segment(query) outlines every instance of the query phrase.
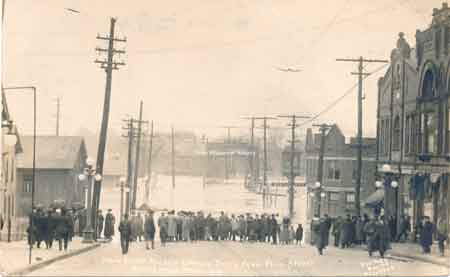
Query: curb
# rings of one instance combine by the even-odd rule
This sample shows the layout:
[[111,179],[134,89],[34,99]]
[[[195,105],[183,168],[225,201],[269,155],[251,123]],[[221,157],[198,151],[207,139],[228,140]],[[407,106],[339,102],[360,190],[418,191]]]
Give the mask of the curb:
[[402,257],[419,261],[427,263],[435,264],[436,265],[443,266],[449,268],[450,266],[450,261],[447,262],[437,261],[431,258],[429,258],[425,256],[419,256],[405,253],[401,252],[391,251],[388,253],[391,254],[393,256],[395,256]]
[[37,270],[47,266],[58,261],[60,261],[83,253],[97,248],[101,245],[100,243],[96,243],[96,244],[83,248],[74,251],[66,254],[60,255],[42,262],[20,269],[10,273],[7,273],[6,276],[23,276]]

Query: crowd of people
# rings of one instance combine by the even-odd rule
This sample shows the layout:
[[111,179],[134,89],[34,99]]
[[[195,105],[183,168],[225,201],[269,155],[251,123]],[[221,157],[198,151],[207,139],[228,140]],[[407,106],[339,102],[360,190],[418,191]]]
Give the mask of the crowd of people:
[[[303,227],[300,223],[294,226],[288,217],[282,217],[278,214],[233,214],[229,215],[222,211],[219,215],[206,214],[202,212],[180,211],[176,213],[172,210],[166,213],[162,212],[156,221],[153,211],[148,211],[143,215],[139,212],[133,212],[131,217],[125,214],[118,227],[123,255],[128,252],[130,242],[146,241],[146,249],[154,249],[155,234],[158,226],[161,245],[171,242],[222,241],[257,242],[276,244],[301,244],[303,239]],[[429,217],[424,217],[416,223],[412,232],[410,217],[402,216],[398,224],[395,217],[390,217],[386,219],[382,216],[375,216],[371,218],[365,214],[361,217],[347,215],[343,217],[332,218],[325,214],[322,218],[314,218],[311,223],[311,241],[317,248],[320,256],[329,244],[329,237],[333,237],[333,246],[343,248],[349,248],[360,245],[366,246],[370,256],[377,250],[382,258],[386,251],[391,248],[391,242],[402,242],[410,240],[420,243],[424,254],[430,254],[434,238],[437,240],[440,253],[444,255],[444,243],[448,238],[444,229],[440,226],[434,226]],[[51,249],[54,241],[58,241],[59,250],[67,250],[70,242],[74,236],[82,236],[86,226],[87,218],[85,209],[80,210],[60,208],[38,208],[33,211],[32,217],[33,223],[27,230],[29,245],[40,248],[43,241],[47,249]],[[110,208],[105,217],[100,210],[97,219],[95,239],[101,239],[103,232],[104,239],[111,240],[115,233],[115,218]]]
[[[38,208],[34,209],[31,217],[33,224],[28,225],[27,232],[28,244],[34,247],[41,248],[42,242],[44,242],[46,248],[51,249],[54,241],[58,241],[59,251],[67,250],[70,242],[74,236],[82,236],[86,227],[87,217],[86,210],[68,209],[64,207],[59,208]],[[104,239],[111,239],[114,234],[114,230],[115,218],[110,208],[105,218],[100,210],[97,217],[98,221],[95,239],[100,239],[103,231]]]
[[147,249],[150,249],[149,242],[154,249],[154,238],[157,225],[159,228],[159,235],[162,247],[169,242],[173,242],[182,241],[186,242],[207,241],[221,241],[262,242],[276,244],[301,244],[303,237],[303,228],[300,223],[294,228],[288,217],[281,218],[278,214],[252,214],[228,215],[223,211],[217,217],[210,214],[205,215],[203,212],[181,211],[177,213],[170,211],[169,213],[161,213],[156,223],[154,219],[153,212],[149,212],[143,217],[138,213],[129,218],[126,214],[118,227],[121,234],[121,240],[122,250],[125,255],[128,252],[129,242],[142,240],[143,237],[147,242]]
[[[391,242],[404,242],[410,239],[411,229],[410,217],[406,216],[402,216],[398,225],[399,227],[397,231],[397,222],[396,218],[392,216],[386,219],[382,216],[375,216],[371,218],[366,214],[361,217],[347,215],[345,218],[339,217],[333,219],[325,215],[321,218],[314,218],[311,225],[314,236],[313,242],[316,246],[321,256],[324,250],[329,244],[330,232],[334,239],[334,247],[349,248],[358,245],[366,245],[369,254],[371,257],[373,252],[378,251],[381,257],[384,257],[384,253],[391,248]],[[429,254],[433,241],[434,234],[438,242],[440,254],[444,256],[444,243],[448,238],[445,234],[444,228],[432,224],[429,217],[426,216],[417,222],[412,240],[420,243],[424,254]]]

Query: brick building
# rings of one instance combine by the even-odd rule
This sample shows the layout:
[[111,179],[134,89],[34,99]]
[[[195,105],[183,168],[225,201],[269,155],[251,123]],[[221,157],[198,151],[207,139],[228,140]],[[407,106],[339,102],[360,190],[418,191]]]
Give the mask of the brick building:
[[[356,144],[356,139],[352,138],[347,143],[345,137],[337,125],[333,125],[326,135],[325,144],[322,189],[321,191],[326,194],[321,199],[321,215],[327,214],[333,217],[342,216],[355,213],[355,185],[357,164],[356,161],[356,148],[352,146]],[[313,134],[311,129],[308,129],[306,139],[304,156],[303,161],[308,193],[308,211],[307,218],[310,219],[314,216],[314,212],[316,205],[314,197],[314,185],[317,180],[319,150],[321,134]],[[364,138],[363,143],[368,146],[363,150],[361,188],[361,202],[363,203],[366,198],[374,192],[376,162],[375,158],[376,154],[376,146],[375,139],[369,138]],[[361,204],[362,213],[370,213],[372,210],[364,208]]]

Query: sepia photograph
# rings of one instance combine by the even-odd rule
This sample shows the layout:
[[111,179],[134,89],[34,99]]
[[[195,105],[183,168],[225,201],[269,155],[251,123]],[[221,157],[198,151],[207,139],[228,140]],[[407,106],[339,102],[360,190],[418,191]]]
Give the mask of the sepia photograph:
[[2,0],[0,40],[1,121],[0,160],[0,277],[15,276],[450,276],[450,6],[446,0],[99,0]]

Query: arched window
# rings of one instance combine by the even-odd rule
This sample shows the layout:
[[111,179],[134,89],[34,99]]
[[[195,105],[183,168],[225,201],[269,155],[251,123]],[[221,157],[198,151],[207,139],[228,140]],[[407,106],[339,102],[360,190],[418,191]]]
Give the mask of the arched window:
[[393,131],[393,149],[394,151],[398,151],[400,148],[400,137],[401,133],[400,124],[400,119],[398,115],[397,115],[394,120]]
[[422,97],[426,98],[430,98],[434,97],[434,85],[433,87],[434,80],[434,76],[430,69],[425,74],[423,81],[422,90]]

